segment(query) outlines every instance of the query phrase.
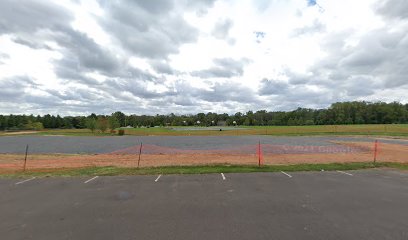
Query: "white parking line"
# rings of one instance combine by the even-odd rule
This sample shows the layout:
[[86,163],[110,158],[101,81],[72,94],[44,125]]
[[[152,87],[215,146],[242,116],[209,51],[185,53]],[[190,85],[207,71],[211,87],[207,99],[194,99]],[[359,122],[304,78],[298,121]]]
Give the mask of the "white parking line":
[[155,182],[159,182],[158,181],[162,175],[159,175],[155,180]]
[[289,177],[290,178],[292,178],[292,176],[283,171],[280,172],[282,173]]
[[24,183],[35,179],[37,177],[33,177],[29,179],[28,179],[15,183],[16,185]]
[[338,170],[337,172],[351,176],[353,176],[353,174],[342,171],[340,171]]
[[85,184],[96,179],[97,178],[99,177],[97,176],[94,177],[84,182]]
[[226,180],[226,178],[224,174],[222,173],[221,172],[222,179],[225,180]]

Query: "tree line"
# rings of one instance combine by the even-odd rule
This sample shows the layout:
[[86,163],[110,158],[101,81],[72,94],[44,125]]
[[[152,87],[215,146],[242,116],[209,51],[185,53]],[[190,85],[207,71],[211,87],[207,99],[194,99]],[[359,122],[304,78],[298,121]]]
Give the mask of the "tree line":
[[234,125],[255,126],[278,125],[284,126],[289,125],[322,125],[345,124],[379,124],[408,123],[408,104],[403,104],[396,102],[387,103],[383,102],[376,102],[355,101],[351,102],[340,102],[332,104],[328,109],[317,109],[301,108],[291,111],[272,111],[260,110],[255,112],[251,111],[244,113],[239,112],[230,115],[225,113],[219,114],[210,112],[186,115],[177,115],[172,113],[167,115],[127,115],[119,111],[109,115],[97,115],[93,113],[88,116],[63,116],[46,114],[42,116],[26,115],[0,115],[0,130],[20,130],[24,129],[39,130],[46,128],[64,128],[68,129],[75,128],[77,129],[88,128],[92,130],[98,129],[103,132],[112,129],[129,126],[134,127],[173,126],[195,126]]

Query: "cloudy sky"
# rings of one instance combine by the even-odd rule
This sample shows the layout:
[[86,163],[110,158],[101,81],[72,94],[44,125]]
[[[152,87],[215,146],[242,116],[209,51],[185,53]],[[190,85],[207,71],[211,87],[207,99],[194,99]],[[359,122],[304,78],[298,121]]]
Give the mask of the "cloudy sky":
[[249,110],[291,110],[298,107],[325,108],[334,102],[358,100],[408,103],[408,0],[240,0],[83,0],[50,1],[40,0],[0,0],[0,114],[50,114],[73,115],[96,113],[108,114],[118,110],[134,114],[152,114],[212,112],[223,113],[245,112]]

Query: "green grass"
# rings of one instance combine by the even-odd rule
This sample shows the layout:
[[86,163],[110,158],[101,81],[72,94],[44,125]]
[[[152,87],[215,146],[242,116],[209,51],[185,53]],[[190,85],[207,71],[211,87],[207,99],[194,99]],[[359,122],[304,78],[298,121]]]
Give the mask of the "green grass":
[[[282,136],[292,136],[337,135],[359,135],[382,136],[393,136],[408,137],[408,124],[366,124],[362,125],[330,125],[308,126],[239,126],[240,129],[219,131],[209,130],[173,130],[170,128],[165,127],[143,128],[137,128],[125,129],[126,135],[149,136],[147,135],[164,136],[204,136],[211,135],[215,136],[228,135],[232,136],[237,135],[259,135]],[[97,132],[93,133],[87,129],[48,129],[34,133],[37,135],[54,135],[77,136],[113,136],[109,133],[101,133]],[[4,132],[0,132],[0,136],[4,135]],[[184,127],[176,127],[182,129]]]
[[259,167],[254,165],[211,165],[189,166],[170,166],[162,167],[136,168],[125,168],[108,166],[106,167],[92,167],[68,169],[53,169],[19,172],[8,174],[2,174],[0,177],[32,177],[63,176],[67,177],[82,176],[106,176],[129,175],[144,175],[167,174],[195,174],[218,173],[240,173],[263,172],[273,172],[284,171],[288,172],[301,171],[321,171],[322,169],[326,171],[343,170],[351,170],[366,169],[384,167],[394,168],[404,170],[408,170],[408,164],[396,163],[378,163],[356,162],[354,163],[338,163],[316,164],[277,165],[271,165]]
[[266,135],[301,135],[299,136],[308,135],[367,135],[390,136],[408,136],[408,124],[363,124],[361,125],[323,125],[301,126],[260,126],[244,127],[247,128],[252,128],[257,131],[261,134]]

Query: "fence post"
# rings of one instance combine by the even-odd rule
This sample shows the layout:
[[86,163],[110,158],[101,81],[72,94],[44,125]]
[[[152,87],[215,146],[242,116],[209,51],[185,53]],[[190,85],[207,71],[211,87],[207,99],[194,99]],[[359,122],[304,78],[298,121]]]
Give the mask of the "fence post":
[[26,170],[26,166],[28,151],[29,146],[27,143],[26,147],[25,156],[23,170],[24,172]]
[[260,168],[261,164],[261,144],[259,140],[258,147],[258,165]]
[[373,162],[376,163],[378,152],[378,140],[375,140],[374,147],[374,158]]
[[138,161],[137,168],[139,168],[140,164],[142,149],[142,141],[140,145],[139,156]]

